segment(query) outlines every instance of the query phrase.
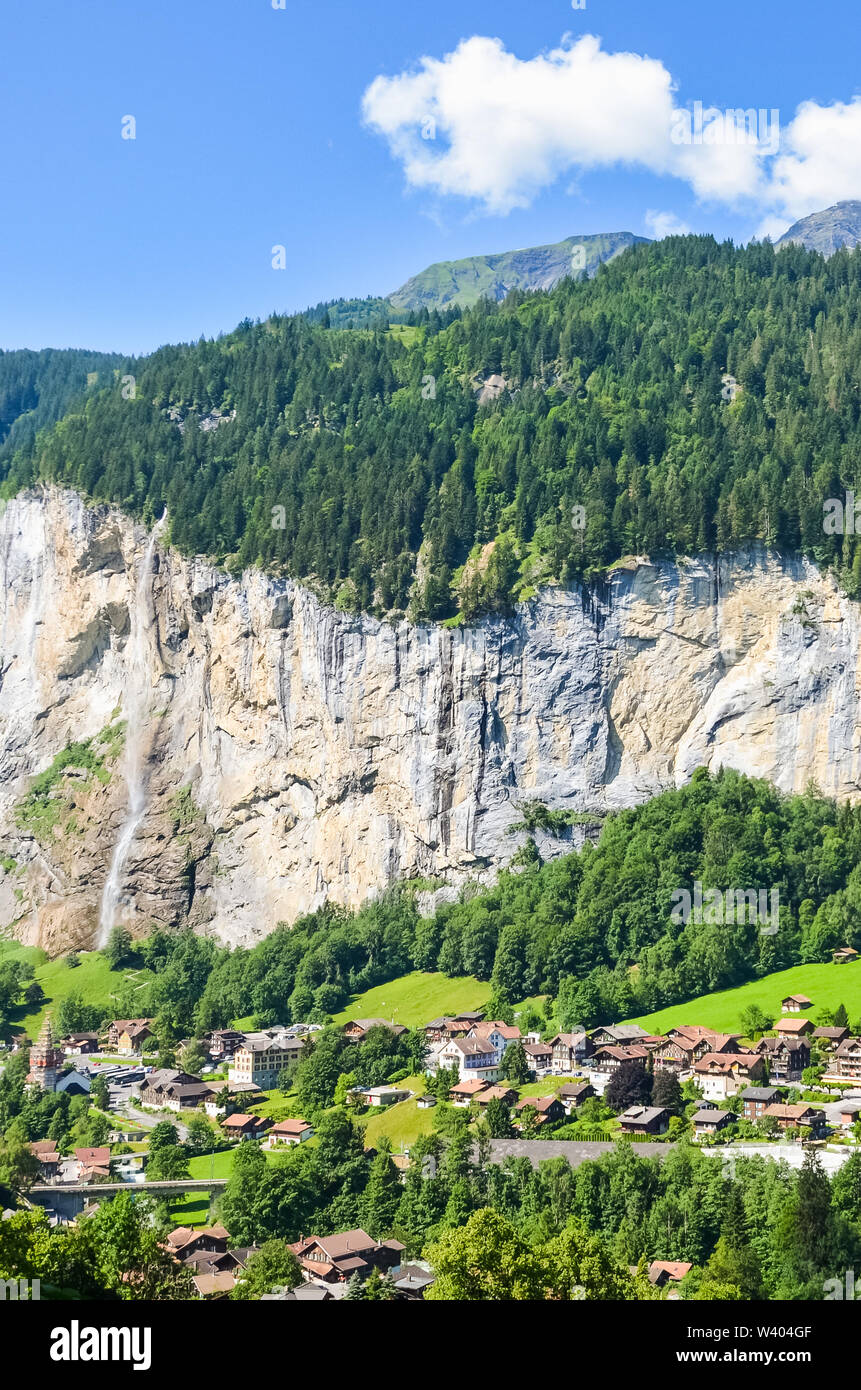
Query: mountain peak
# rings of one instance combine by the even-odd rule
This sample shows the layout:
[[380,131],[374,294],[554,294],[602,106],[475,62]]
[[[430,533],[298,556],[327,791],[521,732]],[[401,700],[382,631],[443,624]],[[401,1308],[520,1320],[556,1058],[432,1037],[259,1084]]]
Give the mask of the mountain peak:
[[795,243],[829,256],[844,245],[851,249],[861,242],[861,201],[849,200],[839,202],[824,210],[813,213],[793,224],[775,244],[778,248]]
[[628,247],[647,240],[627,232],[568,237],[557,243],[435,263],[411,278],[389,297],[390,304],[398,310],[451,308],[456,305],[466,309],[485,297],[501,302],[512,289],[533,290],[550,290],[566,276],[582,273],[593,276],[601,263],[610,260]]

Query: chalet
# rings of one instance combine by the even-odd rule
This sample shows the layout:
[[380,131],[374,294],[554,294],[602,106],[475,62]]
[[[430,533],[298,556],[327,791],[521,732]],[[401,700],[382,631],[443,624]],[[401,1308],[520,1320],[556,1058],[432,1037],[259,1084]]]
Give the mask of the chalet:
[[399,1103],[410,1098],[412,1093],[407,1089],[388,1084],[365,1088],[361,1088],[354,1092],[361,1104],[373,1107],[385,1107]]
[[563,1106],[564,1112],[568,1115],[575,1111],[587,1100],[595,1095],[594,1087],[587,1082],[578,1084],[572,1083],[562,1086],[558,1092],[558,1096]]
[[540,1126],[564,1118],[565,1112],[561,1101],[555,1096],[546,1096],[542,1097],[527,1097],[519,1101],[515,1108],[522,1122],[524,1118],[524,1112],[531,1107],[537,1114],[537,1125]]
[[812,1035],[813,1041],[818,1044],[822,1051],[832,1051],[849,1036],[849,1028],[837,1026],[822,1026],[815,1029]]
[[635,1024],[618,1024],[602,1026],[592,1031],[591,1036],[591,1042],[595,1046],[636,1043],[648,1036],[646,1030]]
[[423,1030],[427,1041],[430,1047],[435,1048],[442,1045],[456,1037],[466,1037],[481,1016],[475,1018],[463,1016],[456,1018],[444,1016],[431,1021],[425,1025]]
[[802,1127],[810,1128],[815,1138],[820,1136],[825,1129],[825,1113],[803,1102],[795,1104],[785,1104],[775,1103],[766,1108],[764,1112],[765,1117],[776,1121],[781,1130],[797,1129]]
[[110,1175],[111,1152],[109,1147],[103,1146],[77,1148],[73,1150],[77,1180],[82,1183],[109,1179]]
[[501,1021],[484,1021],[473,1026],[467,1035],[468,1038],[487,1042],[501,1057],[508,1046],[517,1041],[522,1041],[521,1030],[516,1026],[508,1025]]
[[666,1038],[654,1052],[654,1069],[659,1070],[672,1070],[678,1072],[681,1078],[691,1074],[696,1063],[708,1053],[720,1053],[737,1051],[739,1035],[724,1034],[699,1026],[680,1026],[669,1030]]
[[781,1002],[781,1008],[784,1013],[800,1013],[812,1007],[812,1001],[803,994],[796,994],[785,997]]
[[851,963],[855,961],[859,958],[859,952],[850,947],[844,947],[834,951],[832,957],[833,963],[840,964]]
[[829,1058],[825,1080],[844,1080],[861,1081],[861,1039],[854,1037],[849,1037],[839,1044]]
[[57,1149],[57,1144],[55,1140],[32,1141],[27,1146],[32,1154],[36,1157],[39,1165],[40,1177],[45,1180],[52,1180],[58,1176],[60,1165],[60,1156]]
[[844,1128],[848,1128],[859,1121],[861,1117],[861,1102],[845,1100],[840,1103],[837,1115],[837,1122]]
[[169,1233],[164,1243],[164,1249],[183,1263],[199,1252],[216,1253],[227,1253],[230,1239],[229,1233],[221,1224],[212,1227],[195,1230],[185,1227],[178,1227]]
[[783,1093],[778,1087],[771,1085],[764,1086],[750,1086],[739,1092],[743,1108],[742,1112],[745,1119],[755,1123],[762,1115],[769,1106],[780,1101]]
[[711,1138],[732,1123],[733,1117],[731,1112],[719,1109],[713,1106],[707,1106],[697,1110],[691,1117],[691,1122],[693,1127],[694,1137],[697,1142]]
[[268,1133],[263,1147],[272,1148],[288,1145],[290,1146],[300,1144],[313,1136],[314,1130],[311,1124],[300,1118],[293,1118],[280,1121],[272,1126]]
[[489,1089],[487,1083],[480,1078],[475,1077],[452,1086],[450,1093],[450,1098],[453,1105],[461,1107],[468,1106],[472,1100]]
[[709,1052],[693,1067],[694,1077],[706,1099],[723,1100],[733,1096],[746,1085],[765,1079],[765,1063],[760,1055],[748,1052],[714,1054]]
[[774,1083],[790,1083],[801,1081],[803,1072],[810,1064],[810,1048],[805,1038],[780,1036],[761,1038],[755,1049],[767,1062],[769,1079]]
[[815,1029],[812,1021],[806,1018],[780,1018],[775,1024],[775,1030],[780,1036],[797,1037],[811,1035]]
[[497,1100],[507,1106],[513,1105],[517,1099],[517,1090],[503,1085],[496,1085],[485,1089],[477,1095],[478,1106],[483,1110],[493,1100]]
[[408,1031],[404,1025],[397,1024],[392,1021],[379,1018],[349,1020],[343,1027],[344,1036],[353,1041],[362,1042],[371,1029],[377,1027],[385,1028],[398,1037]]
[[291,1063],[298,1060],[303,1055],[304,1043],[302,1038],[281,1028],[275,1028],[247,1034],[233,1054],[228,1071],[228,1079],[231,1085],[250,1082],[263,1090],[270,1090],[276,1086],[282,1071]]
[[669,1283],[678,1285],[690,1271],[693,1263],[685,1262],[656,1261],[649,1265],[648,1273],[649,1281],[654,1286],[663,1287]]
[[204,1040],[208,1055],[213,1062],[218,1062],[231,1059],[240,1045],[244,1042],[245,1036],[241,1031],[230,1029],[219,1029],[206,1034]]
[[669,1127],[670,1113],[663,1107],[631,1106],[619,1116],[619,1122],[623,1133],[634,1134],[652,1135],[665,1133]]
[[116,1020],[108,1025],[107,1044],[109,1049],[121,1055],[128,1055],[138,1053],[146,1039],[153,1036],[152,1019],[140,1018],[129,1020]]
[[597,1047],[593,1055],[589,1060],[588,1067],[590,1071],[611,1075],[624,1064],[630,1062],[645,1067],[650,1055],[648,1051],[644,1046],[632,1044],[626,1045],[601,1045]]
[[436,1096],[430,1093],[425,1093],[418,1097],[417,1106],[420,1109],[427,1109],[434,1108],[438,1102]]
[[211,1094],[211,1087],[200,1078],[184,1071],[175,1069],[158,1069],[149,1074],[139,1087],[139,1095],[142,1106],[149,1109],[169,1109],[177,1112],[198,1107],[204,1104]]
[[73,1056],[90,1054],[98,1051],[98,1033],[78,1033],[71,1034],[59,1042],[58,1047],[68,1056]]
[[541,1043],[525,1043],[524,1048],[530,1072],[537,1078],[544,1075],[552,1069],[552,1063],[553,1051],[549,1044]]
[[456,1067],[460,1081],[476,1078],[491,1084],[497,1080],[500,1061],[499,1053],[486,1041],[464,1037],[451,1039],[437,1052],[437,1067],[449,1069]]
[[585,1032],[574,1033],[559,1033],[549,1040],[552,1051],[552,1069],[556,1075],[570,1074],[593,1052],[593,1043]]
[[396,1240],[377,1242],[362,1229],[355,1229],[335,1235],[302,1237],[290,1246],[308,1276],[326,1283],[347,1282],[355,1272],[364,1280],[376,1269],[383,1273],[399,1271],[405,1246]]
[[272,1126],[272,1122],[269,1118],[243,1114],[232,1114],[225,1117],[221,1122],[221,1129],[228,1138],[243,1140],[258,1139]]

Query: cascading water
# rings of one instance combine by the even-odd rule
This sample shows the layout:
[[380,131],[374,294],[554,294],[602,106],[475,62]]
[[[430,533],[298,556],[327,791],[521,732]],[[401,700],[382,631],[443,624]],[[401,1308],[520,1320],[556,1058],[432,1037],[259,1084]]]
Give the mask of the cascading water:
[[151,682],[149,657],[150,635],[152,624],[152,564],[157,537],[167,518],[167,510],[154,527],[137,581],[128,650],[124,703],[126,729],[123,768],[128,797],[127,811],[115,845],[101,900],[98,947],[105,948],[112,929],[117,922],[121,906],[125,907],[122,892],[123,876],[131,847],[146,812],[147,790],[145,747],[145,727],[150,701]]

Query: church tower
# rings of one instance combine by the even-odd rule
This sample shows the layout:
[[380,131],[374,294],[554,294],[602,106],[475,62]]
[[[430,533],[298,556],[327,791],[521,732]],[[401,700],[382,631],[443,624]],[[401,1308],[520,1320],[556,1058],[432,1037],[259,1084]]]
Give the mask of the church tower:
[[61,1052],[54,1045],[50,1015],[46,1015],[36,1044],[31,1048],[29,1061],[30,1067],[25,1084],[29,1087],[38,1088],[44,1091],[54,1091],[63,1059]]

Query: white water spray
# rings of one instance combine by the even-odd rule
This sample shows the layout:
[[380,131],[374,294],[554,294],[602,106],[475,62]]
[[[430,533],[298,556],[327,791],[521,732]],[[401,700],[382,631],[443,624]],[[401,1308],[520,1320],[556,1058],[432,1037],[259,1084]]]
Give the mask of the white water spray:
[[128,808],[116,842],[102,895],[97,947],[103,949],[116,922],[121,904],[125,907],[122,892],[123,877],[130,850],[147,809],[147,785],[144,728],[149,710],[151,684],[149,654],[151,628],[153,624],[151,571],[157,537],[167,518],[167,510],[154,527],[137,581],[128,648],[124,709],[126,726],[123,770],[128,796]]

